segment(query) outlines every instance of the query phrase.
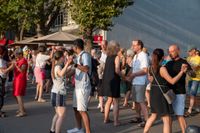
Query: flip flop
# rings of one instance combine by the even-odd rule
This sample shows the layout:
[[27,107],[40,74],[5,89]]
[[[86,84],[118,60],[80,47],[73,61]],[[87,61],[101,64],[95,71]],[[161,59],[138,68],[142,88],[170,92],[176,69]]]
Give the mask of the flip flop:
[[108,120],[104,120],[104,124],[112,123],[113,121],[109,119]]

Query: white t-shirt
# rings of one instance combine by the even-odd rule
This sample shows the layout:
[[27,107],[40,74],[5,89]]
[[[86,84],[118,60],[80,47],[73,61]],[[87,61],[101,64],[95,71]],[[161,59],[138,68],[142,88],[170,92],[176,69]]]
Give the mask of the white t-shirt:
[[[6,61],[1,58],[0,59],[0,69],[6,69],[7,67],[7,61]],[[0,75],[2,78],[6,78],[7,76],[7,74],[5,74],[0,71]]]
[[59,71],[57,70],[62,70],[61,66],[60,65],[56,65],[54,71],[55,79],[53,79],[53,84],[52,91],[51,92],[59,94],[64,95],[66,94],[65,83],[64,76],[62,77],[58,76],[57,72]]
[[51,58],[50,57],[49,55],[46,55],[39,53],[36,58],[36,67],[43,68],[45,67],[46,63],[47,60]]
[[[135,55],[132,62],[132,72],[134,73],[139,71],[143,69],[144,68],[148,68],[149,64],[149,61],[148,56],[145,52],[141,51],[141,52]],[[147,81],[147,75],[141,75],[143,76],[138,76],[133,79],[132,81],[132,85],[145,85]]]

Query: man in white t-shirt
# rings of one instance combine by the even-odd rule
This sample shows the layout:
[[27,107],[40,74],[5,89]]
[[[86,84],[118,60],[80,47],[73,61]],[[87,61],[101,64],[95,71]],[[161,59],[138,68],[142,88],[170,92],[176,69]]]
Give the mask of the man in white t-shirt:
[[[143,47],[143,42],[140,40],[135,40],[137,41],[132,41],[132,48],[133,50],[136,54],[133,59],[132,64],[132,72],[129,73],[128,75],[129,75],[126,79],[130,81],[132,80],[132,87],[133,101],[135,101],[136,105],[136,110],[138,114],[138,118],[137,116],[136,119],[131,122],[136,123],[140,123],[139,125],[140,127],[144,127],[146,122],[148,118],[148,112],[147,107],[145,103],[145,94],[147,78],[147,69],[149,65],[148,59],[148,55],[144,52],[142,51]],[[141,116],[141,112],[143,113],[144,117],[144,121],[142,121]]]
[[86,133],[90,133],[90,121],[89,116],[87,112],[88,106],[88,99],[90,95],[91,89],[90,77],[89,76],[91,73],[91,66],[92,68],[91,59],[91,55],[88,53],[84,51],[84,43],[82,39],[76,39],[74,42],[75,47],[74,45],[73,49],[74,51],[77,55],[77,64],[74,65],[75,69],[75,88],[73,98],[73,105],[75,114],[76,122],[76,128],[74,128],[70,130],[66,131],[69,133],[76,133],[74,132],[82,133],[84,132],[82,128],[82,120],[83,122],[85,127]]

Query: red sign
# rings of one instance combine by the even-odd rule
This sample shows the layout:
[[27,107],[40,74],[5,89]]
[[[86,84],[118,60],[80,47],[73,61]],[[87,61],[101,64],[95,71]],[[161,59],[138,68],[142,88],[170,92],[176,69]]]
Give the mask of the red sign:
[[94,37],[93,35],[93,42],[95,43],[99,43],[103,41],[103,36],[99,35],[95,35]]
[[[0,41],[0,45],[2,46],[6,45],[6,43],[9,45],[13,44],[15,42],[12,40],[7,40],[4,36]],[[9,42],[6,42],[7,41]]]

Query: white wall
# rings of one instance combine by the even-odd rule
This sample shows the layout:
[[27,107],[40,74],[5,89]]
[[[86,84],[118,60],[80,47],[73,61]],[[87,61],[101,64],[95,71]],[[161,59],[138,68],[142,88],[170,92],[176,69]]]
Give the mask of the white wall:
[[167,50],[169,44],[176,43],[182,48],[182,53],[185,57],[188,47],[195,46],[200,49],[200,0],[135,0],[135,4],[127,8],[122,15],[114,20],[115,25],[112,30],[107,33],[108,40],[116,40],[120,42],[122,47],[126,48],[130,47],[131,41],[134,39],[140,39],[144,42],[145,46],[151,51],[155,48],[162,48]]

